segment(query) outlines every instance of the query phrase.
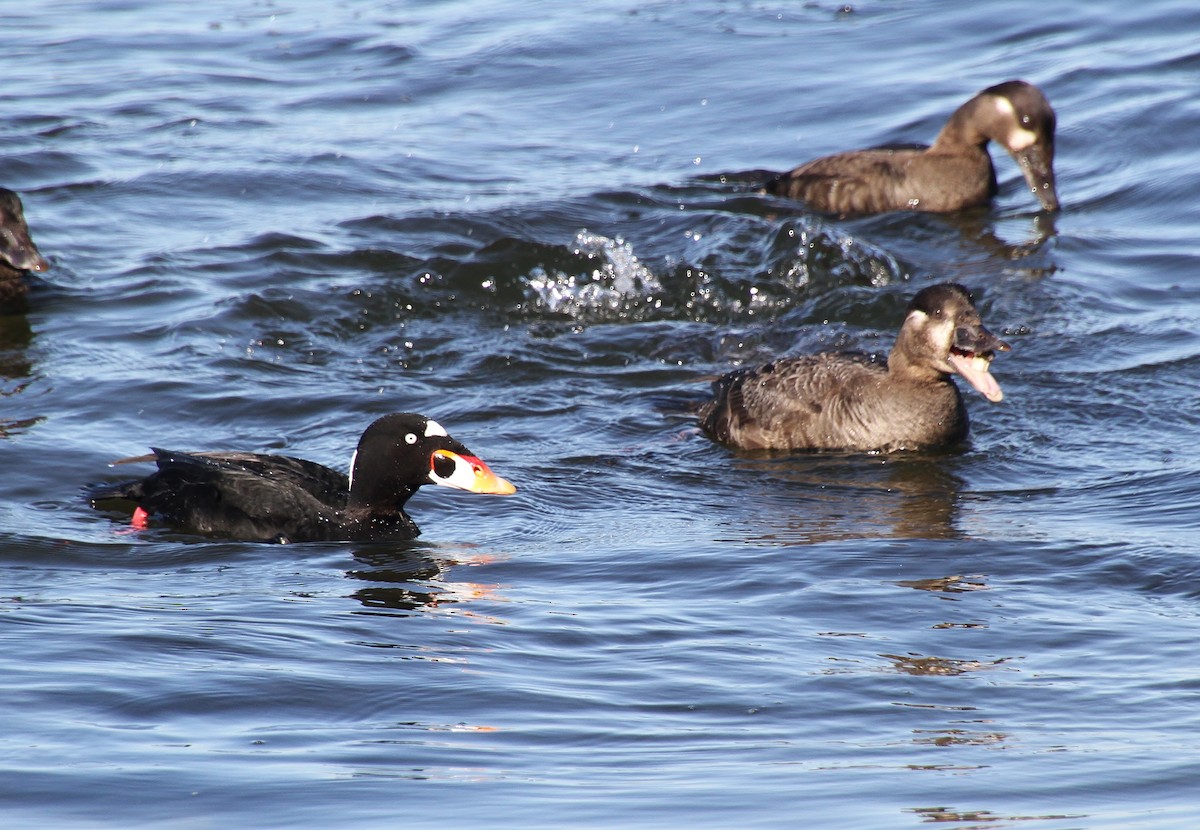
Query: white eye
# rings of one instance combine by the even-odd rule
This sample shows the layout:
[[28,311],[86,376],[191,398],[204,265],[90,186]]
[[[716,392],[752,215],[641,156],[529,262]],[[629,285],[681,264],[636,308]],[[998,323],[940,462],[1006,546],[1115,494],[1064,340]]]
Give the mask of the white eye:
[[409,433],[405,435],[405,439],[406,443],[411,445],[416,443],[418,439],[417,435],[413,433]]

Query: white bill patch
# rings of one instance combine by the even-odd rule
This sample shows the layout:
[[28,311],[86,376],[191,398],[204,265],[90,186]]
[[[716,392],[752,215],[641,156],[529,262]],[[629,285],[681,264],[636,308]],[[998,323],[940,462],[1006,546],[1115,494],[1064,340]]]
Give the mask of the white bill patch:
[[448,437],[448,434],[444,428],[434,420],[428,419],[424,435],[427,437]]
[[476,476],[475,471],[471,464],[456,454],[445,451],[438,451],[433,455],[447,458],[454,462],[454,467],[448,476],[440,476],[437,472],[436,465],[432,465],[428,478],[432,483],[442,486],[465,490],[476,490]]

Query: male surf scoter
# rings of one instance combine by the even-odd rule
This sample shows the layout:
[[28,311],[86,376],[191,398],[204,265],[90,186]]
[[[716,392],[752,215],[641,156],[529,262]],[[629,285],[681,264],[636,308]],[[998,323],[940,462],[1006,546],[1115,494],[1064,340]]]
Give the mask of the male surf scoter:
[[1029,187],[1046,211],[1059,209],[1053,166],[1056,115],[1044,95],[1036,86],[1016,79],[984,89],[955,111],[929,148],[923,145],[850,151],[814,160],[776,178],[765,186],[766,192],[803,201],[815,210],[843,215],[866,214],[900,210],[946,212],[987,204],[998,191],[993,164],[985,146],[992,140],[1002,145],[1017,161]]
[[968,293],[961,285],[946,283],[925,288],[915,295],[885,366],[861,354],[827,353],[779,359],[758,368],[743,369],[725,375],[713,383],[715,398],[700,408],[700,427],[714,439],[737,449],[809,450],[879,452],[924,449],[950,445],[965,439],[970,424],[964,402],[950,375],[957,372],[993,403],[1004,396],[988,367],[995,352],[1011,348],[984,327]]
[[480,493],[507,495],[517,490],[432,420],[411,412],[381,416],[365,430],[351,459],[349,476],[313,462],[285,456],[237,452],[184,453],[153,448],[153,455],[115,462],[156,461],[159,470],[144,479],[99,488],[91,493],[93,503],[117,498],[134,502],[133,526],[144,529],[151,515],[180,530],[252,541],[289,542],[416,538],[420,531],[403,507],[421,485],[433,484]]
[[32,239],[23,214],[23,207],[17,193],[0,187],[0,307],[25,296],[28,288],[22,278],[25,271],[48,271],[49,263],[42,257]]

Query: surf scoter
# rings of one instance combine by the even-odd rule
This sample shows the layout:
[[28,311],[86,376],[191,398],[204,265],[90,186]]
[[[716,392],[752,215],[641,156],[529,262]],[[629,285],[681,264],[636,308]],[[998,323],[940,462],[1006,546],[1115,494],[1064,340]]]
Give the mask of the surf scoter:
[[1011,348],[984,327],[968,293],[961,285],[946,283],[925,288],[914,296],[885,366],[861,354],[827,353],[779,359],[760,367],[734,371],[713,382],[714,398],[699,410],[700,427],[714,439],[737,449],[816,450],[864,452],[910,450],[952,445],[966,438],[969,422],[962,396],[949,375],[957,372],[993,403],[1002,400],[1003,393],[988,369],[994,352]]
[[32,239],[23,214],[23,207],[17,193],[0,187],[0,306],[24,296],[27,292],[27,287],[22,277],[25,271],[48,271],[49,263],[42,257]]
[[156,461],[159,470],[144,479],[101,487],[90,494],[93,503],[116,498],[134,502],[133,526],[144,529],[151,515],[178,529],[244,540],[276,542],[327,541],[415,538],[420,530],[404,510],[405,502],[424,484],[434,484],[473,492],[505,495],[515,493],[516,487],[499,477],[436,422],[419,414],[399,413],[380,417],[365,430],[351,459],[349,476],[310,461],[284,456],[237,452],[188,453],[152,448],[154,454],[115,462]]
[[931,146],[911,145],[900,148],[879,148],[845,152],[811,161],[767,183],[766,192],[803,201],[815,210],[843,215],[866,214],[900,210],[946,212],[987,204],[997,192],[996,175],[987,147],[989,140],[1001,144],[1019,164],[1028,186],[1046,211],[1059,209],[1053,166],[1056,115],[1042,92],[1035,86],[1017,79],[984,89],[954,112]]

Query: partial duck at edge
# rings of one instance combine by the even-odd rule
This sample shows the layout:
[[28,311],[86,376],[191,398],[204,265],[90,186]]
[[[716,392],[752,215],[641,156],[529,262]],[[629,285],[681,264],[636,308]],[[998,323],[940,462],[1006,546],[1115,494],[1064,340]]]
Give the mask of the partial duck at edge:
[[23,206],[17,193],[0,187],[0,307],[25,296],[28,289],[22,275],[28,271],[42,272],[49,269],[49,264],[41,255],[33,241],[24,217]]
[[1045,210],[1053,211],[1059,208],[1053,165],[1056,115],[1039,88],[1021,80],[1012,80],[982,90],[953,113],[931,146],[918,145],[893,148],[876,148],[841,153],[813,160],[768,182],[765,192],[803,201],[814,210],[841,215],[856,215],[895,211],[948,212],[988,204],[998,191],[994,167],[986,145],[993,140],[1005,148],[1018,163],[1029,188]]
[[713,383],[714,398],[701,407],[698,420],[703,431],[717,441],[741,450],[802,450],[872,452],[930,449],[955,445],[966,438],[970,426],[966,406],[951,374],[958,373],[990,401],[1002,401],[1003,393],[988,369],[995,351],[1009,351],[1009,346],[985,328],[968,292],[961,285],[946,283],[924,288],[913,297],[886,365],[857,353],[829,353],[781,358],[762,366],[730,372]]

